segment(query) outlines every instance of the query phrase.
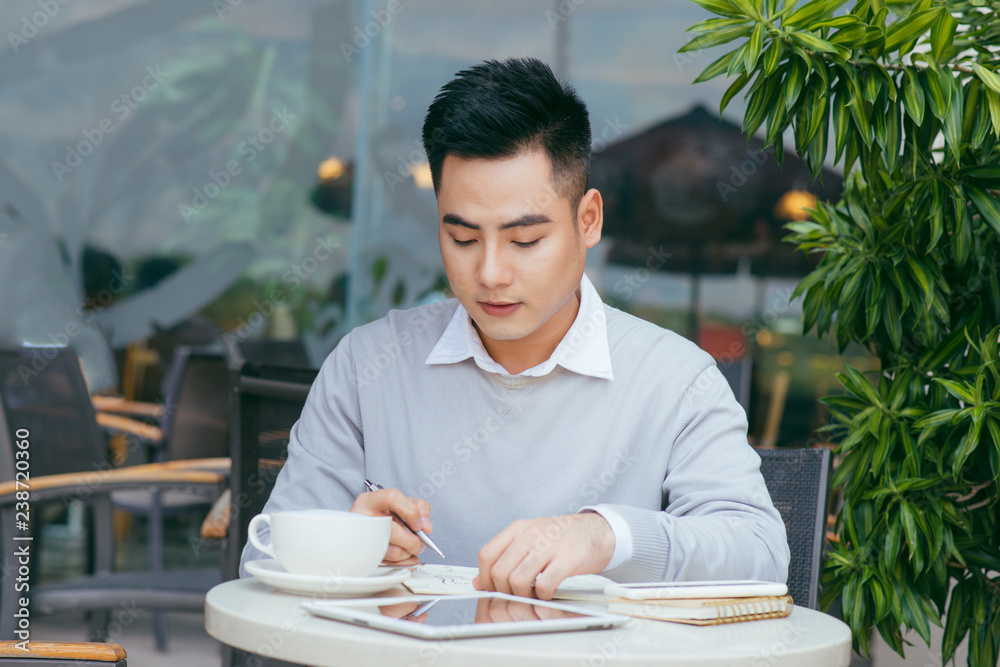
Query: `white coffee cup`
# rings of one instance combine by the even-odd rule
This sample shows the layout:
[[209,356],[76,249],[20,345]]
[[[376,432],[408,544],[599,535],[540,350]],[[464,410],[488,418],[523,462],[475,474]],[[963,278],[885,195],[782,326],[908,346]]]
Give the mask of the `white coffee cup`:
[[[345,511],[315,509],[311,510],[278,511],[256,515],[249,523],[248,538],[254,547],[278,561],[288,573],[320,576],[367,576],[375,570],[384,557],[389,543],[392,518],[388,516],[371,516]],[[263,523],[270,525],[270,544],[263,544],[258,537],[258,526]]]

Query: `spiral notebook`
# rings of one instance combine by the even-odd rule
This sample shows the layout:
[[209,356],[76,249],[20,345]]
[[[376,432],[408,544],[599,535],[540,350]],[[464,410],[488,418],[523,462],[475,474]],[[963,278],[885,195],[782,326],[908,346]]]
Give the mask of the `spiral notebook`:
[[793,603],[790,595],[744,598],[684,599],[633,601],[618,600],[610,603],[608,612],[617,614],[698,625],[709,625],[774,618],[783,618],[791,614]]

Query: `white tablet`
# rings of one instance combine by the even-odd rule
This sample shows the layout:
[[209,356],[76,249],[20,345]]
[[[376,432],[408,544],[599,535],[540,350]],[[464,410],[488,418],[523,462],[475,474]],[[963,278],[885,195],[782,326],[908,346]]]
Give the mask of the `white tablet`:
[[427,639],[444,639],[581,630],[596,630],[616,627],[627,621],[626,617],[557,603],[491,592],[481,592],[467,595],[395,597],[329,600],[304,602],[300,605],[313,615],[335,620]]
[[719,598],[770,596],[781,596],[787,594],[787,585],[778,583],[750,580],[732,580],[728,581],[705,581],[663,582],[612,584],[605,587],[604,592],[606,596],[635,600],[680,599]]

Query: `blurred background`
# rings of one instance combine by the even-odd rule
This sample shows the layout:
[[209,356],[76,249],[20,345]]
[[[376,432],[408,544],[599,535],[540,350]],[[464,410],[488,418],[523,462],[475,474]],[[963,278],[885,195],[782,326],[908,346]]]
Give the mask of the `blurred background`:
[[436,242],[436,205],[419,136],[424,114],[436,91],[459,70],[484,59],[531,55],[550,63],[558,77],[574,85],[590,108],[595,150],[592,182],[607,198],[605,239],[588,257],[588,273],[607,302],[694,339],[733,369],[757,444],[802,445],[824,419],[814,399],[831,390],[833,371],[843,363],[828,343],[800,336],[799,306],[787,297],[811,264],[782,239],[782,226],[818,197],[837,197],[841,179],[832,170],[817,184],[792,154],[780,170],[773,154],[741,136],[742,99],[735,98],[719,123],[717,106],[728,84],[724,77],[694,86],[691,81],[722,52],[677,53],[689,26],[709,15],[685,0],[590,0],[471,2],[454,0],[334,1],[306,0],[100,0],[84,3],[8,0],[0,5],[4,55],[0,65],[0,340],[73,346],[82,357],[92,392],[126,385],[135,398],[154,399],[173,344],[207,342],[227,334],[240,340],[299,339],[311,364],[318,365],[345,332],[388,311],[449,296]]
[[[814,262],[781,241],[785,222],[804,218],[803,208],[840,195],[841,177],[830,168],[817,183],[793,154],[777,157],[740,133],[744,104],[737,96],[719,119],[718,104],[729,84],[724,77],[692,86],[695,77],[724,51],[678,54],[689,26],[711,15],[686,0],[124,0],[3,0],[0,11],[0,344],[71,345],[80,357],[91,392],[156,402],[176,347],[285,341],[293,363],[317,367],[348,330],[397,309],[450,297],[437,246],[436,202],[419,137],[425,111],[435,94],[456,72],[485,59],[524,56],[542,58],[589,105],[594,139],[592,182],[606,199],[605,238],[589,255],[587,273],[607,303],[688,336],[714,355],[748,413],[751,443],[762,446],[817,445],[814,432],[827,418],[817,398],[837,390],[834,374],[847,362],[864,371],[875,366],[862,349],[837,355],[831,342],[801,335],[800,304],[789,295]],[[192,549],[181,539],[177,549],[187,559]]]

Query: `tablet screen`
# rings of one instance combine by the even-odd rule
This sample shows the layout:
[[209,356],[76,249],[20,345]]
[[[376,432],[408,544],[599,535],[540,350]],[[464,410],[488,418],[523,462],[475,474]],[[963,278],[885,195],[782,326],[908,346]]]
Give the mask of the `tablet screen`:
[[625,623],[626,618],[601,611],[570,607],[559,603],[523,598],[497,593],[479,592],[475,594],[448,596],[417,596],[305,602],[301,605],[313,615],[349,623],[425,638],[451,638],[611,628]]
[[501,598],[486,597],[482,598],[440,598],[417,602],[411,601],[379,607],[380,613],[385,616],[432,626],[453,626],[458,625],[519,622],[544,620],[558,618],[581,618],[587,615],[548,606]]

